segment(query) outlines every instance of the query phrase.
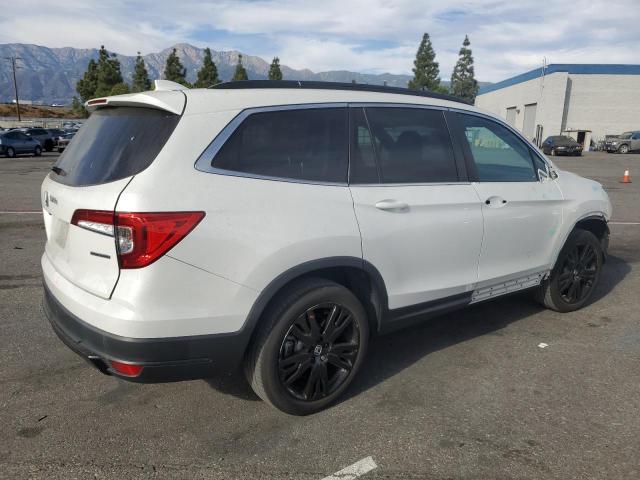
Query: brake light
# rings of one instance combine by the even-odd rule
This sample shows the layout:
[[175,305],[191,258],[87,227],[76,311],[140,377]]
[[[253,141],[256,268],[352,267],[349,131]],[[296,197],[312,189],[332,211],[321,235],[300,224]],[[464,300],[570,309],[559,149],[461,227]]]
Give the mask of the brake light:
[[142,268],[154,262],[178,243],[192,231],[205,216],[205,212],[163,212],[153,213],[147,212],[139,213],[99,211],[95,210],[76,210],[72,218],[71,224],[101,234],[115,237],[120,267],[124,269]]

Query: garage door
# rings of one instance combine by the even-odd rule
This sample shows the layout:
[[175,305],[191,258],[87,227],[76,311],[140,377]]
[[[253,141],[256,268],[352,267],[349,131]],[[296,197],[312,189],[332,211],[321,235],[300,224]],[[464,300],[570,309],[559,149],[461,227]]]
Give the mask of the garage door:
[[506,109],[506,117],[507,123],[508,123],[513,126],[515,126],[516,111],[516,107],[511,107]]
[[523,134],[529,139],[533,139],[535,135],[535,122],[536,116],[537,104],[528,104],[530,105],[525,105],[524,116]]

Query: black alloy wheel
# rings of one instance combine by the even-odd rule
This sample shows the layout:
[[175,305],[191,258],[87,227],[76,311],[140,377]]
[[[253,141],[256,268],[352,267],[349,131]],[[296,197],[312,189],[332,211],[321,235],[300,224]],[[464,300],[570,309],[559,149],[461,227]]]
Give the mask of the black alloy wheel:
[[254,391],[261,399],[284,412],[296,415],[306,415],[322,410],[334,402],[344,393],[358,373],[365,359],[369,340],[369,318],[363,305],[353,291],[329,279],[317,278],[305,278],[291,283],[278,293],[260,319],[260,323],[245,360],[245,374]]
[[536,293],[537,300],[548,308],[560,312],[570,312],[580,309],[588,303],[596,288],[601,274],[604,258],[603,241],[606,245],[607,232],[601,242],[592,232],[576,228],[569,236],[559,255],[555,265],[548,279],[544,280]]
[[569,304],[578,304],[587,297],[593,287],[598,271],[598,253],[591,244],[580,244],[578,243],[570,250],[564,260],[558,279],[558,290],[563,299]]
[[283,387],[290,395],[299,400],[312,401],[322,399],[335,392],[343,383],[353,369],[360,345],[360,332],[352,314],[345,306],[333,303],[324,303],[310,308],[296,319],[287,332],[281,344],[278,362],[278,374]]
[[12,147],[7,147],[6,151],[5,153],[8,158],[14,158],[16,155],[15,149]]

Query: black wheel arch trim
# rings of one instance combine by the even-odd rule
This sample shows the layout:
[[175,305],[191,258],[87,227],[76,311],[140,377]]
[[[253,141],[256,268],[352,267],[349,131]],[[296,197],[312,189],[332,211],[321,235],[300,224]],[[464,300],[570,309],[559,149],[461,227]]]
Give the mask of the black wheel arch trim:
[[602,238],[599,239],[601,243],[604,256],[602,260],[606,260],[608,251],[609,237],[610,231],[606,217],[603,213],[590,213],[577,219],[573,225],[567,232],[566,236],[563,240],[562,245],[558,250],[552,263],[554,268],[560,254],[571,234],[574,231],[578,228],[580,228],[580,224],[590,221],[595,221],[603,224],[604,228]]
[[331,268],[351,268],[359,270],[368,275],[379,295],[380,309],[380,314],[388,310],[388,300],[386,287],[381,274],[371,263],[358,257],[346,256],[335,256],[307,261],[290,268],[281,273],[262,290],[252,307],[242,328],[243,331],[248,331],[247,340],[252,336],[254,330],[268,305],[284,287],[295,279]]

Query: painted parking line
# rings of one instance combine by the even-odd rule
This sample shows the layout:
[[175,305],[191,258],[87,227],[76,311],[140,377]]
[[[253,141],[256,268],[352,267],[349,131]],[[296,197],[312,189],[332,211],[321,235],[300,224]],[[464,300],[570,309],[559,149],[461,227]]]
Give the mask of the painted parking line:
[[607,222],[611,225],[640,225],[640,222]]
[[42,211],[0,211],[0,214],[42,214]]
[[377,468],[377,465],[371,456],[369,456],[329,476],[322,479],[323,480],[352,480],[365,474]]

